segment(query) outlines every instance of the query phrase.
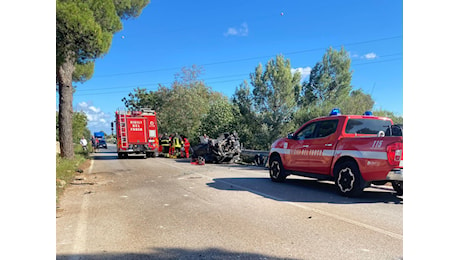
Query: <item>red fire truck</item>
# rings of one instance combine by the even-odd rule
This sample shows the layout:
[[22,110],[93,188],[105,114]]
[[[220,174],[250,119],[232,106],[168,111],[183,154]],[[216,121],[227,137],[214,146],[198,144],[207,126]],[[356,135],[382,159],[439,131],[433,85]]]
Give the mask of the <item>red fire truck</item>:
[[117,147],[118,158],[127,158],[129,154],[144,154],[145,158],[150,157],[154,157],[158,155],[158,149],[159,147],[158,134],[156,112],[150,109],[141,109],[138,111],[131,111],[119,110],[115,112]]
[[402,127],[394,126],[391,118],[373,116],[369,111],[362,115],[341,115],[339,109],[334,109],[328,117],[321,117],[309,121],[288,137],[279,139],[272,144],[269,157],[269,170],[270,178],[275,182],[283,182],[289,174],[334,181],[340,194],[347,196],[357,196],[371,183],[380,185],[390,182],[399,196],[403,194],[403,146]]

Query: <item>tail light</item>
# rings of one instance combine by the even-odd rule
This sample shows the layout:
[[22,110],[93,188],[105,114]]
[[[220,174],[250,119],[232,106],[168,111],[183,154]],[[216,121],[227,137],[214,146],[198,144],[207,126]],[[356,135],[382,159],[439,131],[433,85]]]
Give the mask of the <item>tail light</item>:
[[397,143],[393,143],[387,146],[387,155],[389,164],[393,166],[399,166],[401,161],[403,160],[403,143],[399,142],[395,142]]

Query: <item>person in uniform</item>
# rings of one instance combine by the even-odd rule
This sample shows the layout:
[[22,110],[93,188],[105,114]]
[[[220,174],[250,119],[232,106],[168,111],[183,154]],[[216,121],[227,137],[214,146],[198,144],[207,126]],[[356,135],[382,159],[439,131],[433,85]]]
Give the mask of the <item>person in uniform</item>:
[[181,137],[183,141],[183,147],[185,155],[184,157],[186,158],[190,158],[189,157],[190,144],[187,138],[185,137],[187,136],[181,135]]
[[164,156],[169,157],[170,143],[170,139],[167,134],[168,133],[164,133],[162,137],[160,139],[160,144],[162,147],[162,152]]

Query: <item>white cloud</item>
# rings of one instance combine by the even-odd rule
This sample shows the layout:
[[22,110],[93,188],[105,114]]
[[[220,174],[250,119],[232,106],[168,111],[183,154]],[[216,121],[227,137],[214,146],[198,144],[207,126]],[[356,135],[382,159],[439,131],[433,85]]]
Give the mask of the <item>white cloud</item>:
[[226,30],[228,31],[224,33],[224,36],[247,36],[249,32],[247,23],[243,23],[239,26],[241,27],[231,27]]
[[356,53],[348,52],[349,57],[354,58],[359,58],[359,55]]
[[364,55],[364,58],[367,59],[371,59],[371,60],[376,58],[378,56],[376,54],[372,52],[373,53],[368,53]]
[[87,108],[95,113],[99,113],[100,111],[100,109],[93,106],[91,106]]
[[87,103],[83,101],[83,102],[78,103],[78,106],[77,107],[85,108],[89,106],[88,105]]
[[233,35],[231,36],[236,35],[237,35],[238,31],[234,28],[228,28],[227,32],[223,34],[226,36]]
[[299,73],[300,71],[301,77],[301,81],[303,81],[310,75],[312,68],[310,67],[304,67],[306,68],[299,67],[301,68],[297,68],[291,69],[291,72],[292,74],[298,71]]
[[110,122],[112,121],[112,116],[105,113],[99,108],[98,108],[91,104],[91,102],[80,102],[79,104],[78,102],[76,109],[73,110],[76,112],[82,112],[86,114],[88,120],[88,124],[87,126],[90,130],[91,132],[98,131],[102,130],[108,134],[112,133],[111,132]]

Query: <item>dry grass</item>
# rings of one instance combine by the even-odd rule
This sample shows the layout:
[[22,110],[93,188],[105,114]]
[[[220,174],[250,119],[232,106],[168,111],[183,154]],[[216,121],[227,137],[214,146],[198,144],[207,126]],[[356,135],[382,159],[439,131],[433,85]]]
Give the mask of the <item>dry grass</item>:
[[56,203],[58,203],[59,199],[63,192],[66,186],[73,180],[76,173],[80,170],[86,169],[89,162],[89,156],[88,152],[83,151],[80,145],[75,145],[75,154],[74,159],[70,160],[61,158],[57,153],[56,158]]

